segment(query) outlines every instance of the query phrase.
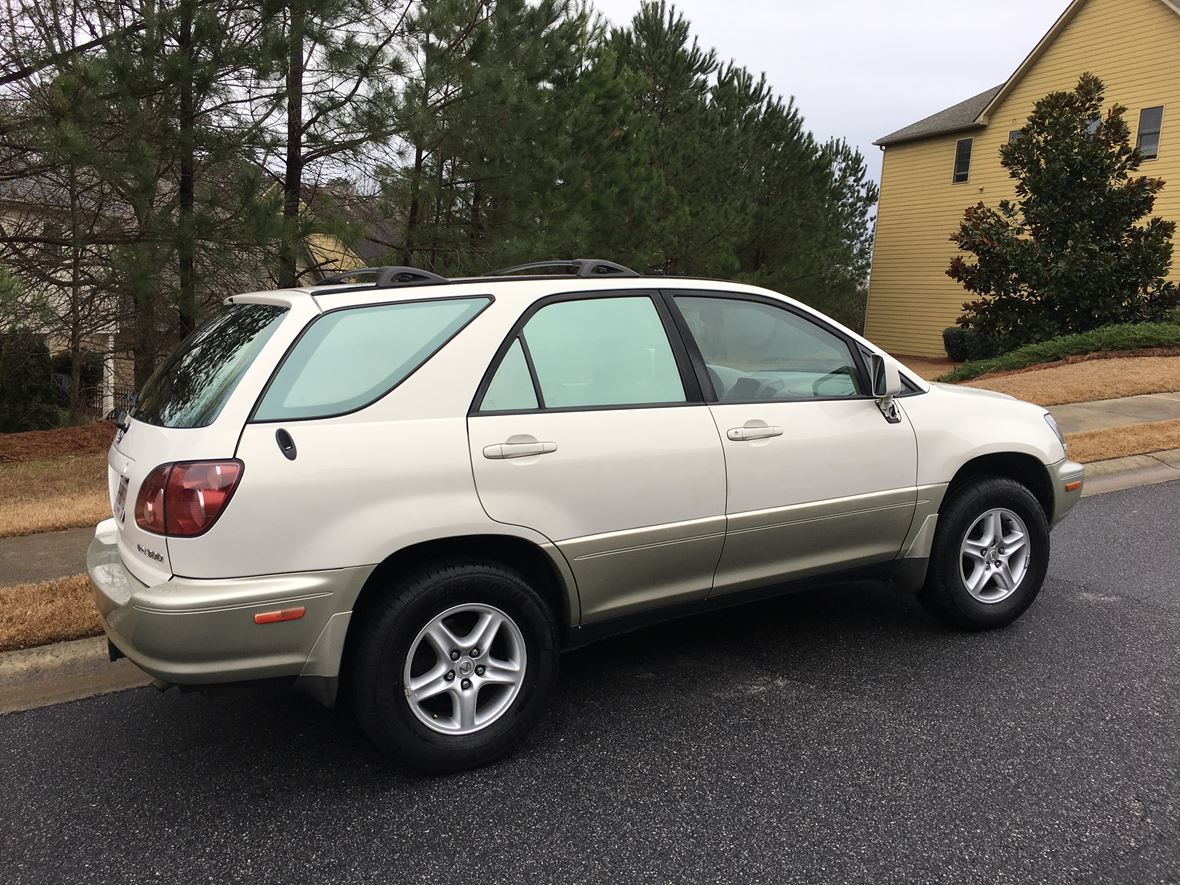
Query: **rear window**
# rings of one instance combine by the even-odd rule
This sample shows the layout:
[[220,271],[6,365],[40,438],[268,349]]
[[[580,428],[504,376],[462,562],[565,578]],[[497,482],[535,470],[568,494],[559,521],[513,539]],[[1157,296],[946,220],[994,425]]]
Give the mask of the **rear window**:
[[225,308],[191,334],[151,376],[141,392],[133,413],[136,419],[157,426],[172,428],[192,428],[208,426],[215,420],[252,361],[280,323],[287,309],[279,306],[260,304],[234,304]]
[[490,297],[475,297],[397,303],[337,310],[323,315],[312,322],[278,369],[255,414],[254,421],[267,421],[329,417],[355,411],[381,398],[404,380],[450,340],[490,303]]

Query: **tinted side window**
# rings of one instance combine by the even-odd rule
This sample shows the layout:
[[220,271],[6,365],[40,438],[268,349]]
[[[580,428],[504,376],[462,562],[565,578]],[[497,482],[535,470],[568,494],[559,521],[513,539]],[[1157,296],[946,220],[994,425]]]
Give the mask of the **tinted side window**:
[[845,341],[819,325],[784,308],[756,301],[677,294],[674,299],[683,315],[703,357],[720,403],[856,396],[863,394],[862,380],[851,352]]
[[505,355],[483,398],[482,411],[510,411],[535,409],[539,406],[532,377],[525,358],[520,340],[516,339]]
[[[541,308],[526,323],[521,333],[532,360],[542,408],[565,408],[680,403],[687,401],[676,361],[654,302],[647,296],[626,296],[555,302]],[[513,345],[498,368],[480,407],[483,412],[532,407],[536,397],[525,390],[521,369],[524,359],[518,342]],[[505,390],[515,391],[511,397],[504,395]]]
[[355,410],[376,401],[407,377],[464,327],[491,301],[486,297],[409,302],[344,309],[325,314],[311,324],[280,366],[256,413],[255,420],[267,421],[330,416]]

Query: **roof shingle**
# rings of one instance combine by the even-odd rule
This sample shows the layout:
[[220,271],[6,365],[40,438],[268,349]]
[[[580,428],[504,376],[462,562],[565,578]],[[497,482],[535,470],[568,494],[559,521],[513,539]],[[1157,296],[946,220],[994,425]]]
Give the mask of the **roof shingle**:
[[884,146],[972,128],[979,116],[1005,84],[1001,84],[993,88],[896,131],[877,140],[874,144]]

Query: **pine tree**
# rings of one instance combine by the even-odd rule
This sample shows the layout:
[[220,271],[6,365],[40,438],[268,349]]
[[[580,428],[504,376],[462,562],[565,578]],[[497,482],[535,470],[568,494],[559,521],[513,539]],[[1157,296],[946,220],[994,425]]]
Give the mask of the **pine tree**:
[[330,226],[330,219],[305,212],[305,178],[310,174],[331,179],[331,170],[358,162],[374,145],[387,141],[393,133],[398,101],[392,80],[401,73],[401,65],[391,47],[400,35],[412,4],[407,0],[288,0],[269,21],[258,71],[261,81],[276,81],[281,97],[285,137],[272,139],[266,157],[282,161],[282,230],[278,241],[277,280],[282,288],[298,284],[298,264],[306,239],[322,226]]

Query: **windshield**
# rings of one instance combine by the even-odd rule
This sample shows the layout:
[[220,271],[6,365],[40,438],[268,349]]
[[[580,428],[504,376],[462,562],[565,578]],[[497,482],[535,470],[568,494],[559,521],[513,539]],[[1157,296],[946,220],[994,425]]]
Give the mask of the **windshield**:
[[133,415],[138,421],[169,428],[191,428],[208,426],[215,420],[239,381],[262,347],[280,323],[287,308],[262,304],[234,304],[225,308],[196,330],[179,346],[148,380],[139,396]]

